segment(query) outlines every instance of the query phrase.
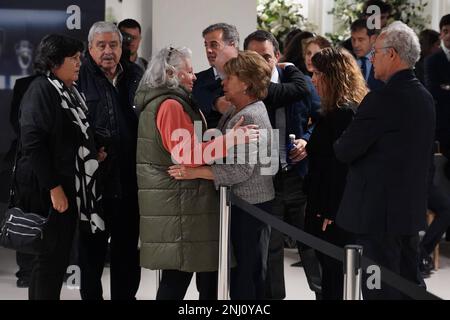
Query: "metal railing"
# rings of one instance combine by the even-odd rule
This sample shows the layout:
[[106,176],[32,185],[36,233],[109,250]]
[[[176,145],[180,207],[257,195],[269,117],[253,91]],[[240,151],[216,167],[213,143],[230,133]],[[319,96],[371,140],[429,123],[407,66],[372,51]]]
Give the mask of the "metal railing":
[[230,189],[226,187],[220,187],[220,224],[219,247],[219,256],[218,279],[218,300],[230,300],[229,289],[229,254],[230,256],[229,250],[230,240],[229,242],[230,220],[230,204],[229,193]]
[[361,289],[362,271],[362,267],[361,263],[363,250],[362,246],[349,245],[345,247],[344,277],[344,285],[343,300],[361,300]]

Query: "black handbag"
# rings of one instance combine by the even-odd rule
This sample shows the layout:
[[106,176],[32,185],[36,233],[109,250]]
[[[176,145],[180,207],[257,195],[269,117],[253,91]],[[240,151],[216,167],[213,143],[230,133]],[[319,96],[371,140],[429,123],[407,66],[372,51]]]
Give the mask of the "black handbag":
[[17,207],[12,207],[6,211],[5,216],[1,224],[0,237],[0,245],[6,248],[15,250],[23,253],[36,254],[42,254],[45,250],[45,230],[48,220],[48,218],[42,216],[34,213],[26,213]]
[[19,252],[33,254],[40,254],[45,252],[47,248],[46,249],[45,241],[47,244],[46,234],[45,230],[49,220],[50,216],[44,217],[35,213],[27,213],[16,206],[14,201],[15,193],[16,168],[18,159],[20,138],[18,140],[18,144],[13,168],[10,189],[10,195],[8,209],[4,214],[4,217],[0,225],[0,246],[18,251]]

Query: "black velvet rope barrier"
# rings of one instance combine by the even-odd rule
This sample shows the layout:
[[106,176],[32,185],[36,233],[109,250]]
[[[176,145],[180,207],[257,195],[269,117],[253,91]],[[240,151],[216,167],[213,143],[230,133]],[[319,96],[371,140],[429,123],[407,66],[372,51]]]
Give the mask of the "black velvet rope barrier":
[[[345,258],[345,253],[343,248],[337,246],[327,242],[290,225],[270,214],[252,205],[234,194],[230,191],[230,200],[232,204],[247,212],[257,219],[276,229],[282,233],[288,235],[294,240],[298,241],[339,261],[344,262]],[[401,277],[395,273],[379,265],[374,261],[363,256],[362,261],[362,268],[365,269],[369,266],[374,265],[379,266],[382,274],[381,281],[396,289],[414,300],[441,300],[440,298],[420,287],[416,284]]]

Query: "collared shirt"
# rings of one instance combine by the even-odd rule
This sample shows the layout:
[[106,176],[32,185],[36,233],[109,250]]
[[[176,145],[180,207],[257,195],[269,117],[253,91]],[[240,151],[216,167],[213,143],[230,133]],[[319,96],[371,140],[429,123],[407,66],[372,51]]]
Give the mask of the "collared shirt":
[[116,87],[117,85],[117,83],[120,78],[120,77],[123,73],[123,68],[120,63],[117,65],[116,74],[113,79],[108,79],[113,86]]
[[214,66],[213,69],[215,80],[221,80],[221,77],[218,72],[216,68]]
[[441,48],[442,46],[442,49],[446,55],[448,60],[450,61],[450,49],[448,49],[442,42]]
[[[279,78],[279,73],[277,67],[273,68],[272,73],[271,82],[274,83],[279,83],[281,82]],[[287,66],[292,66],[295,64],[288,62],[284,63],[286,69]]]
[[143,58],[139,57],[137,57],[136,61],[134,63],[140,67],[141,67],[141,68],[144,72],[146,71],[145,60]]
[[277,68],[275,68],[277,67],[273,68],[272,72],[271,81],[273,83],[277,83],[281,82],[279,80],[279,74]]
[[[372,56],[370,52],[365,56],[366,60],[365,58],[366,69],[365,67],[366,74],[363,75],[365,80],[367,81],[370,75],[370,74],[372,67],[372,65],[371,60]],[[363,60],[364,59],[358,58],[357,61],[358,64],[360,68],[361,68]]]
[[[275,118],[275,128],[278,129],[279,135],[279,153],[281,168],[285,168],[288,164],[287,162],[286,139],[286,120],[285,107],[280,108],[276,109]],[[279,73],[276,67],[272,71],[271,83],[281,83]]]

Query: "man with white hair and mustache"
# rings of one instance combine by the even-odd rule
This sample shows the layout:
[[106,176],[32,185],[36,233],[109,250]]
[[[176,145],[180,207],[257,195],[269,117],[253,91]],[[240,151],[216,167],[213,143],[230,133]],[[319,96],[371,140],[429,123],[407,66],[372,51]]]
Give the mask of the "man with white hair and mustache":
[[108,157],[100,164],[101,178],[96,187],[102,191],[102,206],[105,218],[105,226],[90,226],[101,231],[94,233],[84,230],[80,230],[79,254],[81,271],[81,298],[89,300],[101,300],[103,295],[101,280],[108,244],[108,238],[111,238],[111,299],[116,300],[134,299],[139,286],[140,274],[138,246],[139,228],[139,215],[136,174],[136,151],[138,118],[134,106],[135,92],[143,73],[140,67],[121,58],[122,52],[122,36],[119,30],[113,23],[100,21],[93,24],[88,35],[88,51],[81,67],[78,86],[86,98],[89,122],[94,129],[97,147],[105,151]]

